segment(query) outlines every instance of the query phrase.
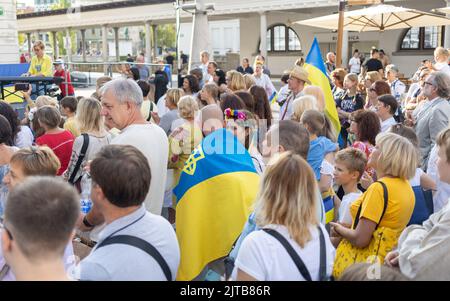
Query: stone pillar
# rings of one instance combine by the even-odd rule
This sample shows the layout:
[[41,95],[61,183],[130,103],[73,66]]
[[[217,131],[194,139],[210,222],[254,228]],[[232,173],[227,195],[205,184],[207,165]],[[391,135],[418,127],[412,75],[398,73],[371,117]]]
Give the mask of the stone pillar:
[[345,68],[348,64],[348,60],[349,54],[348,56],[349,46],[348,31],[344,29],[343,34],[342,53],[342,66]]
[[[206,10],[196,9],[193,19],[193,23],[192,30],[190,51],[189,64],[189,71],[192,68],[201,64],[200,53],[202,51],[206,51],[210,52],[210,48],[209,27],[207,14]],[[204,5],[205,0],[196,0],[197,8],[205,8],[205,3]],[[212,60],[212,54],[211,57]]]
[[155,24],[152,25],[153,41],[153,56],[156,60],[156,58],[158,55],[158,48],[157,37],[157,25]]
[[[107,25],[103,25],[102,28],[102,41],[103,45],[102,50],[103,63],[107,64],[109,60],[108,45],[108,41],[107,37],[108,33],[108,29]],[[107,74],[108,66],[106,65],[104,65],[104,70],[105,74]]]
[[86,41],[85,39],[86,29],[81,29],[81,39],[82,43],[81,47],[82,53],[82,59],[83,63],[87,62],[86,55]]
[[266,66],[267,64],[268,59],[267,56],[267,14],[264,10],[264,12],[259,12],[260,16],[260,36],[261,40],[260,49],[260,53],[266,60]]
[[152,56],[151,51],[152,53],[151,40],[151,23],[150,21],[146,21],[145,24],[145,52],[146,62],[148,63],[152,63]]
[[68,62],[72,62],[72,46],[70,33],[70,29],[68,27],[66,30],[66,43],[65,45],[67,57]]
[[[444,43],[443,47],[447,49],[449,49],[450,47],[450,27],[448,24],[446,27],[445,25],[445,30]],[[450,6],[450,0],[446,0],[447,6]],[[450,18],[450,14],[447,14],[447,18]]]
[[116,61],[118,62],[120,61],[119,44],[119,29],[118,27],[114,27],[115,43],[115,47]]
[[32,50],[32,37],[31,33],[26,33],[27,37],[28,51],[28,52],[31,56]]
[[52,31],[53,47],[54,60],[58,59],[59,55],[59,52],[57,40],[57,33],[56,31]]

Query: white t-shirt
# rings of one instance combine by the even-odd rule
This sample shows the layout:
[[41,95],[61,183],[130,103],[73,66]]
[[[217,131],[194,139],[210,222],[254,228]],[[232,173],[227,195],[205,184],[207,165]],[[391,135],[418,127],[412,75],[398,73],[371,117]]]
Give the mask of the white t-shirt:
[[427,169],[427,174],[436,182],[437,190],[433,196],[433,207],[435,213],[442,209],[447,203],[450,197],[450,184],[440,181],[439,178],[437,167],[438,147],[436,143],[430,153]]
[[17,134],[15,141],[15,146],[19,147],[17,148],[22,148],[31,147],[33,143],[34,139],[34,138],[33,134],[31,130],[28,126],[22,126],[24,125],[20,126],[20,130]]
[[389,128],[393,125],[397,124],[397,123],[394,118],[395,117],[390,117],[392,118],[386,119],[385,121],[381,121],[380,119],[381,125],[381,132],[383,133],[389,130]]
[[414,177],[409,180],[411,187],[420,186],[420,179],[424,172],[421,168],[417,168],[415,173]]
[[435,63],[434,67],[437,71],[442,72],[444,72],[448,74],[449,76],[450,74],[450,68],[448,64],[444,62],[442,63]]
[[361,60],[358,58],[352,57],[349,62],[350,69],[350,73],[354,73],[359,74],[361,70]]
[[165,100],[166,94],[162,96],[161,96],[158,101],[157,104],[157,109],[158,115],[160,118],[169,111],[165,104]]
[[122,130],[121,134],[115,137],[110,143],[113,144],[132,145],[139,149],[145,156],[149,162],[152,176],[151,180],[150,189],[145,200],[145,206],[147,210],[154,214],[161,215],[167,171],[168,155],[169,150],[168,139],[164,131],[159,126],[151,124],[132,124]]
[[344,195],[341,202],[338,213],[339,215],[338,221],[341,223],[350,224],[352,224],[352,218],[350,210],[351,204],[362,195],[362,191],[357,191],[359,192],[354,192]]
[[[280,242],[269,234],[262,231],[254,231],[246,237],[241,246],[235,262],[235,268],[232,275],[232,279],[236,280],[238,268],[256,279],[262,281],[305,281],[292,259]],[[320,254],[320,245],[318,229],[314,226],[309,227],[313,238],[302,248],[291,238],[286,227],[279,225],[268,225],[264,227],[274,229],[285,237],[303,261],[313,280],[317,281],[319,278]],[[323,225],[321,225],[322,231],[324,235],[326,248],[326,264],[327,275],[331,275],[335,256],[335,250]]]

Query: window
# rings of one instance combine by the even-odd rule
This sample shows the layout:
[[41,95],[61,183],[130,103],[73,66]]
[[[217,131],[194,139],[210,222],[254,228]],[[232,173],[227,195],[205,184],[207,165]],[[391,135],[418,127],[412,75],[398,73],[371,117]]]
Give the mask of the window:
[[440,27],[436,26],[431,26],[429,27],[417,27],[409,29],[405,34],[402,39],[400,47],[401,50],[431,50],[443,44],[445,31],[445,26]]
[[301,51],[301,46],[300,41],[297,34],[293,29],[282,24],[278,24],[268,28],[266,37],[267,41],[267,52],[288,52]]

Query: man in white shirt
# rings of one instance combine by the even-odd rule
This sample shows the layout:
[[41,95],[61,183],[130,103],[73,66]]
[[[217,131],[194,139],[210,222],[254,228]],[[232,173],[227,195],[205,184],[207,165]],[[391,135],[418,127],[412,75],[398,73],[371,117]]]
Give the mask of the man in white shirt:
[[385,75],[387,79],[388,84],[389,84],[391,89],[391,93],[395,98],[396,99],[398,104],[400,105],[401,97],[404,92],[405,94],[406,87],[404,83],[399,80],[398,75],[399,71],[397,67],[395,65],[391,64],[386,66],[386,70]]
[[381,132],[386,132],[393,125],[397,124],[397,123],[393,117],[397,109],[397,102],[395,98],[391,95],[387,94],[383,95],[378,98],[378,103],[376,106],[376,112],[381,122]]
[[353,56],[350,60],[349,63],[349,67],[350,73],[352,73],[359,74],[361,70],[361,64],[360,55],[358,49],[355,49]]
[[180,259],[180,252],[175,232],[169,222],[162,217],[148,212],[143,204],[151,183],[159,178],[160,174],[152,173],[146,156],[135,147],[128,145],[109,145],[102,148],[90,165],[90,170],[93,182],[91,196],[94,204],[104,217],[106,226],[100,234],[98,242],[92,251],[73,271],[73,276],[78,279],[88,281],[170,281],[175,279]]
[[[141,90],[137,83],[129,79],[116,79],[105,84],[101,89],[102,115],[105,116],[105,121],[121,131],[121,133],[112,140],[110,144],[132,145],[141,151],[147,159],[150,166],[151,172],[155,176],[150,186],[144,202],[145,208],[153,214],[160,215],[162,208],[167,171],[168,153],[168,140],[166,135],[162,129],[158,126],[147,122],[142,115],[140,110],[143,100],[143,95]],[[101,214],[94,206],[86,217],[90,225],[98,225],[102,224],[104,220]],[[81,226],[80,230],[87,230]],[[122,172],[117,169],[117,173]]]
[[308,78],[309,75],[305,68],[299,66],[295,66],[290,73],[288,81],[288,88],[290,92],[285,101],[281,103],[280,114],[280,120],[290,120],[293,113],[293,104],[294,100],[303,95],[303,90],[306,83],[310,85],[312,84]]
[[203,76],[203,81],[205,84],[209,82],[210,80],[210,76],[208,73],[208,68],[210,57],[209,53],[207,51],[203,51],[200,53],[201,61],[201,65],[198,67],[202,70]]

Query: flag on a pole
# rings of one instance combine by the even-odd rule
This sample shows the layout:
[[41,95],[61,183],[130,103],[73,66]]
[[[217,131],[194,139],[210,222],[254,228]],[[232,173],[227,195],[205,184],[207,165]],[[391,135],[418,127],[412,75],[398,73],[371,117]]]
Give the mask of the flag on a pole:
[[324,93],[325,97],[325,113],[330,120],[334,127],[337,133],[339,133],[341,128],[336,106],[330,85],[329,78],[327,77],[325,65],[322,59],[320,48],[318,42],[315,37],[312,46],[307,56],[305,61],[304,68],[308,71],[309,77],[308,77],[312,85],[320,87]]

